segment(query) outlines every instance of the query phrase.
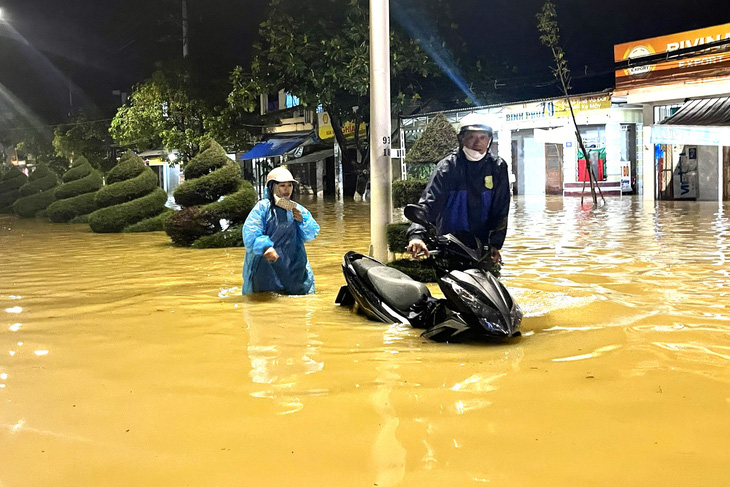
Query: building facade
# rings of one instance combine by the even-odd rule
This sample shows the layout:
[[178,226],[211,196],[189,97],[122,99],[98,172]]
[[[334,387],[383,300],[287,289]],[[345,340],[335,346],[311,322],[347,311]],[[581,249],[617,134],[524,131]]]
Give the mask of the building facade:
[[613,95],[624,97],[628,103],[642,107],[644,124],[641,136],[644,164],[643,168],[644,198],[652,199],[730,200],[730,23],[717,26],[620,44],[614,47],[614,57],[616,64],[616,88]]
[[[579,146],[568,101],[564,96],[512,104],[503,104],[442,112],[456,128],[462,117],[473,112],[484,114],[494,121],[495,139],[491,151],[507,161],[515,194],[534,195],[555,194],[568,196],[580,194],[588,176],[585,170],[585,156]],[[622,99],[614,100],[610,91],[572,97],[570,103],[593,171],[605,195],[616,195],[638,191],[642,182],[635,177],[641,173],[642,152],[638,150],[642,128],[642,110],[640,106],[630,106]],[[401,138],[406,152],[435,113],[401,118]]]

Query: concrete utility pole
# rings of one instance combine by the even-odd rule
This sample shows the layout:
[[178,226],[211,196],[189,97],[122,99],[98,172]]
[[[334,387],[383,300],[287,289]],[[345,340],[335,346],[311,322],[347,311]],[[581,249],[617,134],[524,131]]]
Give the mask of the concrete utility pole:
[[382,262],[387,261],[388,255],[386,232],[386,226],[391,223],[392,211],[391,121],[390,98],[389,13],[389,0],[370,0],[370,162],[371,196],[370,210],[371,214],[371,256]]
[[187,0],[182,0],[182,51],[183,59],[186,59],[188,56],[188,21],[187,4]]

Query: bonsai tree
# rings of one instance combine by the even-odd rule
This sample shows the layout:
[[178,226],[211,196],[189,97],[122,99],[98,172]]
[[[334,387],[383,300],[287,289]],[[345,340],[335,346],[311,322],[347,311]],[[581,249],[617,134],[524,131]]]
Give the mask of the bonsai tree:
[[88,214],[97,209],[95,201],[96,192],[102,187],[103,181],[101,176],[91,165],[85,157],[81,156],[74,161],[69,170],[62,175],[62,184],[54,189],[56,201],[48,207],[48,215],[51,221],[58,223],[64,223],[72,221],[83,222],[88,220]]
[[[228,158],[224,149],[215,140],[209,139],[202,147],[201,152],[192,159],[184,168],[185,182],[176,189],[173,195],[176,201],[183,208],[166,220],[164,228],[175,245],[190,246],[197,248],[242,246],[241,226],[257,199],[257,195],[252,185],[242,179],[240,166]],[[221,225],[222,220],[228,225]]]
[[99,233],[112,233],[121,232],[133,224],[158,215],[163,212],[167,198],[167,193],[157,185],[157,175],[144,162],[140,157],[128,151],[120,161],[108,174],[106,184],[95,195],[95,203],[99,209],[89,215],[88,221],[92,231]]
[[0,213],[13,213],[13,204],[20,196],[19,188],[28,182],[28,177],[20,170],[13,166],[0,178]]
[[29,218],[37,216],[55,201],[54,189],[59,183],[58,178],[55,173],[51,171],[47,165],[43,164],[39,164],[28,178],[27,183],[19,188],[19,192],[20,198],[15,201],[13,205],[13,211],[19,216],[25,218]]

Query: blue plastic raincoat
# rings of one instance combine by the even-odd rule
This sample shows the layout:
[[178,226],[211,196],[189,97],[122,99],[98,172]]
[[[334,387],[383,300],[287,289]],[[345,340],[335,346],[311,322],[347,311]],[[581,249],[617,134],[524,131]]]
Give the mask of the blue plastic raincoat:
[[[263,292],[282,292],[288,294],[308,294],[314,292],[314,276],[303,243],[313,240],[321,229],[308,210],[301,205],[297,204],[303,218],[301,222],[294,221],[292,212],[273,205],[267,197],[257,202],[245,221],[242,232],[246,250],[243,268],[243,284],[242,295]],[[263,253],[270,247],[274,247],[279,256],[278,260],[272,264],[264,258]]]

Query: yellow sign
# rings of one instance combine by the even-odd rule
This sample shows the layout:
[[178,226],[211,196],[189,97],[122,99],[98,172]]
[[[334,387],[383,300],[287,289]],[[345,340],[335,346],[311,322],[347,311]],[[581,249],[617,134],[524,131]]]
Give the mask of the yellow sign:
[[167,164],[165,160],[160,157],[151,157],[145,160],[148,166],[159,166]]
[[[530,120],[559,118],[562,117],[570,117],[569,102],[565,99],[547,101],[532,103],[528,103],[506,106],[503,110],[505,122],[518,122]],[[575,114],[590,111],[611,108],[611,103],[610,96],[606,94],[597,96],[571,99],[571,103]]]
[[[318,128],[317,135],[322,140],[327,140],[335,138],[334,129],[332,128],[330,116],[327,112],[321,112],[317,114],[318,118]],[[355,136],[355,122],[347,120],[341,127],[343,134],[346,140],[354,140]],[[359,129],[359,136],[362,138],[367,135],[367,127],[365,123],[361,123]]]

